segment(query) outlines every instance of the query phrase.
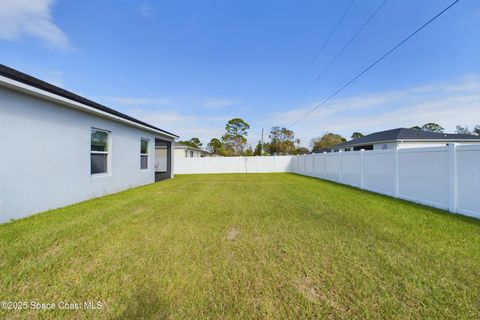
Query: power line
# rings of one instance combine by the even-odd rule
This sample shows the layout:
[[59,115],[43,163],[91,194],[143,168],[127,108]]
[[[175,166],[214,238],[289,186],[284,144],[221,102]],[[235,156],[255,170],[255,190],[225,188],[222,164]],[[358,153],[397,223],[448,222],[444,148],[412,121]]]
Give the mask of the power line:
[[305,95],[313,86],[326,72],[336,61],[343,53],[346,49],[356,38],[361,32],[371,21],[383,7],[386,3],[389,0],[384,0],[376,9],[364,23],[355,33],[350,39],[342,48],[337,54],[322,70],[309,87],[305,90],[303,94]]
[[327,102],[333,97],[339,93],[344,89],[354,82],[364,74],[367,72],[389,55],[427,26],[442,15],[461,0],[456,0],[447,7],[433,17],[411,34],[400,42],[395,46],[366,68],[345,84],[324,99],[321,103],[317,105],[296,121],[289,126],[288,128],[292,127],[304,119],[314,111]]
[[348,6],[345,10],[342,15],[333,28],[330,33],[322,44],[320,48],[314,56],[312,60],[310,62],[298,81],[297,81],[296,85],[300,84],[305,76],[309,71],[315,62],[322,52],[325,47],[332,37],[333,35],[336,31],[338,27],[344,19],[347,14],[350,10],[356,0],[351,0],[350,4]]

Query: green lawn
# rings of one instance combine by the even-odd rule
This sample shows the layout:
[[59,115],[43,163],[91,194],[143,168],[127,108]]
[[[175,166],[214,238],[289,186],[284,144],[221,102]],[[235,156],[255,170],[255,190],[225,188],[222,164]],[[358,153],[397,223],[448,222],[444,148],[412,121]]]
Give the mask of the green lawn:
[[20,301],[45,303],[99,301],[103,306],[102,310],[0,311],[0,318],[80,318],[87,316],[124,319],[153,318],[196,319],[294,318],[403,319],[480,319],[480,221],[311,178],[290,174],[189,175],[48,212],[0,226],[0,301]]

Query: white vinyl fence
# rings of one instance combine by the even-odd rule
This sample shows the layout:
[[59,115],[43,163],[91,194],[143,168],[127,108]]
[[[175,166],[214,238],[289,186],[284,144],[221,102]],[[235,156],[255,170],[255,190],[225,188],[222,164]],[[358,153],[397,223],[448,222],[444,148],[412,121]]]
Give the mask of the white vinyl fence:
[[263,156],[259,157],[218,157],[188,158],[175,158],[174,167],[174,174],[200,174],[223,173],[257,173],[280,172],[292,172],[292,156],[284,156],[266,157]]
[[291,172],[303,175],[324,179],[399,198],[462,214],[480,218],[480,145],[458,145],[452,144],[446,147],[437,147],[346,152],[314,154],[297,156],[257,157],[235,157],[175,158],[175,174],[194,173],[249,173],[272,172]]

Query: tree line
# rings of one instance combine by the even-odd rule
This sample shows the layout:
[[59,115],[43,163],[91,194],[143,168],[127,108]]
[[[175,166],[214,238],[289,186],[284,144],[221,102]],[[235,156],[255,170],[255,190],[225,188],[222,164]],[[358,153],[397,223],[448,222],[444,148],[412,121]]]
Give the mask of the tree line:
[[[311,139],[310,144],[310,149],[302,146],[299,138],[296,138],[294,132],[284,127],[275,126],[271,128],[266,142],[259,141],[254,148],[247,144],[247,138],[250,126],[247,122],[240,118],[233,118],[226,123],[225,128],[225,133],[220,137],[211,139],[206,148],[212,155],[225,156],[255,156],[278,155],[298,155],[313,152],[320,152],[326,149],[347,141],[348,140],[339,134],[327,132],[321,136]],[[420,126],[411,127],[411,129],[440,133],[444,133],[444,128],[436,123],[431,122]],[[459,134],[480,135],[480,125],[476,125],[470,130],[468,126],[457,125],[455,132]],[[201,149],[203,145],[198,137],[194,137],[189,140],[179,141],[179,143],[192,147]],[[361,132],[353,132],[350,139],[358,139],[364,136]]]

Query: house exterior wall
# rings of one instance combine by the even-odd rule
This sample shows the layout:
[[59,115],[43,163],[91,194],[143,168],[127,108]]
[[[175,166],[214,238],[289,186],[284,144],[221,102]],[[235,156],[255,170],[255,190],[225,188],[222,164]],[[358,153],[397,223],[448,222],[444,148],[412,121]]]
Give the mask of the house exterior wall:
[[201,157],[201,152],[199,151],[193,150],[189,150],[188,153],[189,158],[191,155],[191,151],[193,151],[193,157]]
[[392,143],[381,143],[375,144],[373,145],[374,149],[375,150],[379,150],[396,149],[398,147],[398,143],[394,142]]
[[[447,142],[413,142],[408,141],[404,142],[399,142],[399,149],[406,148],[413,148],[432,147],[444,147],[449,143]],[[474,143],[478,144],[479,143],[478,141],[474,142]]]
[[179,149],[175,148],[174,151],[174,155],[176,158],[181,157],[186,157],[185,153],[185,149]]
[[[435,141],[400,141],[402,142],[379,143],[373,143],[373,150],[390,150],[410,148],[438,147],[445,147],[450,141],[439,141],[441,142]],[[473,141],[469,142],[465,141],[458,144],[479,144],[480,141]],[[350,148],[350,151],[353,151],[353,147],[349,147],[345,148],[340,148],[339,150],[344,152],[348,151],[346,149]]]
[[175,148],[175,149],[174,153],[176,158],[180,158],[191,157],[191,152],[193,152],[193,157],[201,157],[201,152],[196,150],[192,150],[187,148]]
[[[60,207],[103,195],[154,182],[155,137],[170,141],[171,138],[71,108],[9,89],[0,86],[0,149],[2,153],[0,160],[0,222],[4,222],[47,210]],[[104,175],[90,175],[90,149],[92,128],[110,131],[109,164],[109,173]],[[148,169],[140,170],[140,142],[142,138],[149,140],[148,156]]]

